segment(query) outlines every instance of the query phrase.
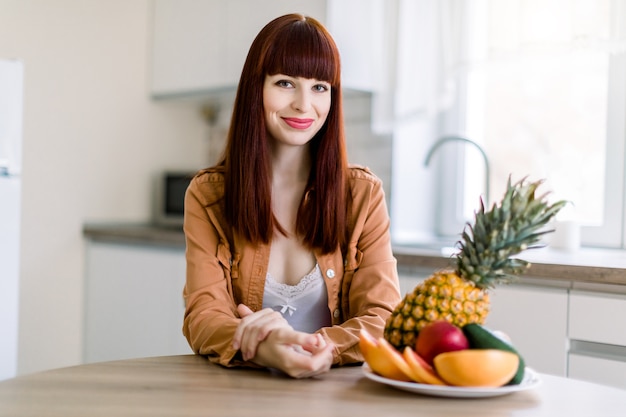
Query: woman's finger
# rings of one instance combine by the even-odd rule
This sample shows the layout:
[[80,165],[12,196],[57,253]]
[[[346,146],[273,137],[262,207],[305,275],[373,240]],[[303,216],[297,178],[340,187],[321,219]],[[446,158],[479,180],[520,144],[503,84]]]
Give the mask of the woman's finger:
[[314,353],[306,352],[306,355],[300,354],[302,356],[296,360],[294,364],[295,366],[289,372],[290,375],[296,378],[308,378],[322,374],[328,371],[332,365],[333,357],[333,346],[330,344]]
[[249,307],[243,304],[239,304],[237,307],[237,311],[239,314],[241,318],[243,318],[254,313]]
[[[232,347],[236,350],[240,348],[241,341],[241,337],[243,332],[242,324],[240,323],[235,332],[232,342]],[[253,314],[252,310],[248,307],[243,304],[239,304],[237,307],[237,312],[241,319],[249,315]]]
[[290,328],[280,328],[272,331],[272,339],[278,343],[289,345],[297,345],[306,351],[311,352],[320,350],[326,343],[322,336],[318,334],[312,334],[296,331]]

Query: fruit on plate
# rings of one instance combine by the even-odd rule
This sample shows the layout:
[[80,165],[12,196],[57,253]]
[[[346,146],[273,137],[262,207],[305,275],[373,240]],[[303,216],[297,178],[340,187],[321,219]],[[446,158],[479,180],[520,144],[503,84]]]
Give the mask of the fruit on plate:
[[519,359],[518,367],[513,377],[507,383],[507,385],[516,385],[521,383],[524,377],[525,369],[525,362],[520,354],[512,345],[481,325],[476,323],[465,325],[462,330],[469,342],[471,348],[476,349],[497,349],[510,352],[516,354]]
[[403,353],[404,358],[409,367],[410,376],[415,382],[434,385],[448,385],[438,377],[433,368],[410,347],[406,347]]
[[547,203],[546,194],[536,197],[535,193],[542,181],[528,182],[524,179],[512,184],[509,177],[506,191],[500,203],[486,211],[482,201],[472,224],[467,224],[458,243],[459,249],[454,256],[455,268],[438,271],[421,283],[398,304],[385,324],[384,337],[401,352],[407,346],[415,346],[418,333],[427,323],[438,320],[445,320],[461,328],[468,323],[484,323],[489,311],[489,296],[487,291],[499,283],[508,282],[526,270],[530,264],[526,261],[511,257],[527,249],[534,247],[549,230],[542,229],[567,202],[562,200],[551,204]]
[[402,381],[410,381],[413,379],[408,375],[411,373],[406,362],[401,354],[390,344],[385,339],[381,337],[377,339],[366,330],[362,328],[359,335],[359,345],[365,361],[374,372],[386,378]]
[[469,349],[465,350],[443,353],[434,358],[434,367],[440,378],[450,385],[468,387],[499,387],[505,385],[515,374],[518,368],[519,357],[514,353],[497,349]]
[[467,338],[462,330],[454,324],[444,320],[438,320],[425,325],[419,332],[416,342],[416,352],[430,365],[432,365],[434,357],[441,353],[460,350],[468,349],[470,345]]

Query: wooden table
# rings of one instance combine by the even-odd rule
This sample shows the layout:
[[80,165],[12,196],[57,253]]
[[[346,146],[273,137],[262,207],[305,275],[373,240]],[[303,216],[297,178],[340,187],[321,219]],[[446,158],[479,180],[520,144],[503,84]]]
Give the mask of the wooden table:
[[117,416],[183,417],[187,416],[270,417],[332,417],[389,417],[393,416],[484,417],[517,416],[548,417],[585,417],[626,416],[626,391],[594,384],[541,374],[542,384],[534,389],[493,398],[455,399],[423,396],[394,389],[365,378],[360,367],[338,368],[319,378],[296,380],[264,370],[226,369],[210,363],[202,357],[191,355],[165,357],[145,358],[83,365],[38,373],[0,382],[0,416],[72,417]]

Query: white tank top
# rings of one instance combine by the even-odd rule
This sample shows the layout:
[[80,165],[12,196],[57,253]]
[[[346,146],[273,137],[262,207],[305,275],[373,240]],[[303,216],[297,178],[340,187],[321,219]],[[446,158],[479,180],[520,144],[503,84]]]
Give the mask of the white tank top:
[[268,272],[266,277],[263,301],[263,308],[269,307],[276,311],[280,311],[289,324],[296,330],[308,333],[313,333],[323,327],[331,326],[331,317],[329,312],[327,291],[320,268],[317,264],[312,271],[303,277],[297,285],[289,285],[276,282]]

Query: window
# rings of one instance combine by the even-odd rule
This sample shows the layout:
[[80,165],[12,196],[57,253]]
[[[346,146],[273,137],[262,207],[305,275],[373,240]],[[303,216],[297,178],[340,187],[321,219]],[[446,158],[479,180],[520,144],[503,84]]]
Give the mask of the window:
[[[439,46],[448,49],[434,65],[440,66],[443,79],[437,96],[452,95],[452,99],[440,100],[438,118],[430,121],[438,137],[449,135],[470,139],[481,147],[489,157],[490,171],[488,188],[492,203],[501,198],[509,175],[515,180],[527,176],[531,179],[547,179],[543,190],[552,190],[551,199],[565,199],[574,203],[560,213],[561,219],[574,220],[583,226],[583,245],[624,248],[625,222],[625,206],[626,78],[626,0],[474,0],[466,2],[443,2],[438,12],[442,24],[438,31]],[[485,196],[485,163],[481,153],[461,143],[440,151],[435,191],[443,194],[436,198],[440,205],[434,233],[444,235],[460,230],[476,209],[479,195]],[[432,144],[436,138],[423,137]]]

